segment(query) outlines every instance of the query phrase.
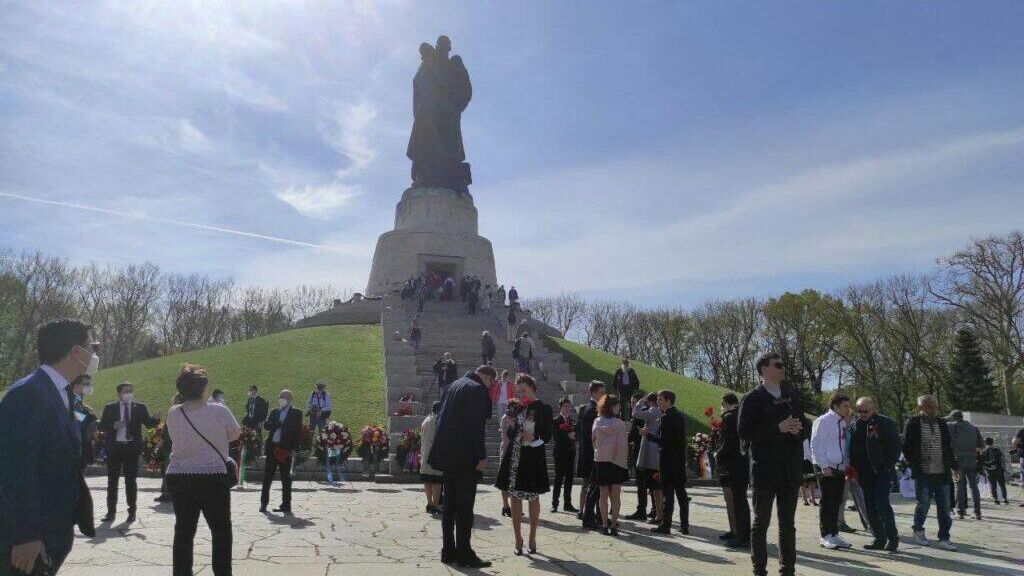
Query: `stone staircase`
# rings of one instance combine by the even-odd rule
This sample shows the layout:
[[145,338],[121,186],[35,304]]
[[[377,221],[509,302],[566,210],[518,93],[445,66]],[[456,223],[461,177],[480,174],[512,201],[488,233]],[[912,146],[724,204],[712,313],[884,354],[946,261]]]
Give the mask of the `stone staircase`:
[[[416,302],[388,295],[383,302],[381,320],[383,337],[386,401],[393,447],[404,430],[419,427],[432,402],[439,399],[432,368],[436,358],[449,351],[457,363],[460,375],[475,368],[481,363],[480,342],[483,330],[490,331],[497,348],[494,364],[499,373],[505,368],[514,373],[512,354],[513,344],[506,341],[505,317],[506,309],[495,305],[489,313],[478,311],[477,315],[469,316],[464,302],[426,302],[424,311],[418,315],[423,337],[419,349],[415,351],[407,340],[412,317],[416,316]],[[519,314],[520,319],[526,318],[535,342],[533,376],[538,380],[538,397],[557,411],[557,401],[568,392],[573,394],[574,405],[586,400],[580,393],[586,386],[575,381],[575,376],[559,354],[545,349],[540,334],[558,334],[555,330],[534,320],[527,315]],[[484,478],[493,480],[499,466],[498,455],[500,443],[499,427],[500,415],[496,413],[487,424],[488,464]],[[410,393],[414,400],[415,414],[410,416],[397,416],[400,396]],[[391,474],[400,474],[400,462],[391,462]],[[553,475],[553,462],[549,448],[549,473]]]

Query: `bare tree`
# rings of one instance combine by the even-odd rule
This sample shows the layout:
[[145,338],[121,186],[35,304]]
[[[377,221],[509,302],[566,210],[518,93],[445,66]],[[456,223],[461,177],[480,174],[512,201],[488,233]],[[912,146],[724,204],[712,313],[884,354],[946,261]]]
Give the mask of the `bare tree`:
[[1024,366],[1024,234],[1019,230],[1004,236],[995,236],[973,240],[969,246],[940,261],[940,271],[931,291],[938,300],[962,312],[985,343],[998,368],[1006,412],[1011,413],[1011,391],[1016,375]]
[[829,310],[838,303],[832,299],[813,290],[805,290],[799,294],[786,293],[778,298],[769,299],[764,306],[765,330],[768,347],[780,353],[800,374],[790,376],[808,383],[815,394],[820,394],[825,373],[833,366],[836,359],[835,350],[840,328]]
[[718,385],[741,391],[749,390],[753,382],[753,362],[758,351],[754,339],[763,321],[760,303],[752,298],[729,301],[714,301],[703,304],[692,314],[697,346],[710,372],[712,382]]

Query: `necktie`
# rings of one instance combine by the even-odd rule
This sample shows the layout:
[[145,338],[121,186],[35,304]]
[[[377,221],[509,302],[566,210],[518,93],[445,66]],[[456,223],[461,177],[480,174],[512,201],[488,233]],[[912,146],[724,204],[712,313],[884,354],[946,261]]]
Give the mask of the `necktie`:
[[74,399],[75,397],[73,392],[72,385],[69,384],[65,389],[68,401],[69,414],[73,417],[74,413]]
[[130,404],[126,403],[122,403],[123,411],[123,420],[125,424],[125,437],[127,441],[131,441],[132,437],[130,431]]

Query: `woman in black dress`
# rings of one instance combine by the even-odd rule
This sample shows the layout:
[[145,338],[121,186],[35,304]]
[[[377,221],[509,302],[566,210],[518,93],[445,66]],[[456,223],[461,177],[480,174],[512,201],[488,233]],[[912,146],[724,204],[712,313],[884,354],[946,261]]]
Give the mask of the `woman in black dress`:
[[520,408],[516,411],[514,421],[507,433],[510,441],[503,455],[497,478],[496,486],[503,491],[507,491],[511,500],[512,517],[515,534],[515,554],[521,556],[523,545],[521,530],[523,501],[529,501],[529,554],[537,553],[536,533],[540,512],[540,495],[548,492],[550,488],[548,476],[545,444],[552,439],[552,408],[536,398],[537,383],[530,375],[519,374],[516,384],[517,394],[521,401]]

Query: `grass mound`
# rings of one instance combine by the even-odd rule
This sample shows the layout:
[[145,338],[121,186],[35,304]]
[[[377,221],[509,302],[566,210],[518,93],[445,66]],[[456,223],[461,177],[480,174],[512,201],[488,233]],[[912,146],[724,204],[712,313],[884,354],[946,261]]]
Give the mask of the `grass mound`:
[[321,327],[293,330],[222,346],[172,355],[101,370],[95,379],[95,393],[85,400],[99,414],[105,404],[116,400],[115,386],[126,380],[135,385],[136,400],[147,404],[151,412],[158,410],[165,414],[175,390],[175,377],[184,363],[199,364],[209,370],[210,392],[217,387],[225,392],[227,403],[239,421],[243,418],[248,386],[255,384],[274,408],[279,390],[287,388],[293,391],[296,406],[304,410],[310,392],[318,379],[325,380],[334,404],[332,417],[354,429],[370,423],[384,424],[384,402],[381,329],[377,324]]
[[[730,390],[706,382],[643,364],[634,360],[631,363],[640,381],[641,390],[645,392],[654,392],[665,389],[673,391],[677,397],[677,406],[687,417],[687,433],[692,434],[701,431],[707,433],[709,429],[709,419],[702,414],[707,406],[714,407],[716,418],[721,415],[720,403],[722,395]],[[565,339],[546,337],[545,342],[549,349],[560,352],[580,381],[600,380],[610,385],[614,374],[621,364],[621,358]]]

